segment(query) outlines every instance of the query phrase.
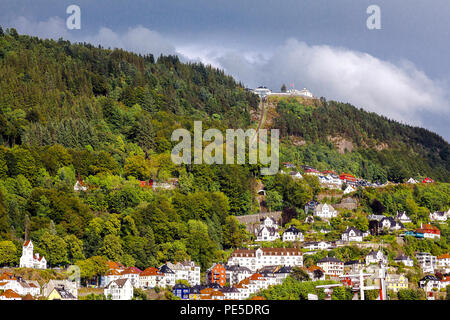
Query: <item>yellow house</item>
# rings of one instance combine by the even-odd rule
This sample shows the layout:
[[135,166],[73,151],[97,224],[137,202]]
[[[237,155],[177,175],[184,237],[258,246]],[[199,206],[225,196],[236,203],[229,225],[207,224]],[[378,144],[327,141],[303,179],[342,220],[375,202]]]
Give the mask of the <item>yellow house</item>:
[[68,291],[64,289],[59,287],[55,287],[50,293],[47,298],[49,300],[77,300],[75,296],[74,296]]
[[408,289],[408,280],[404,275],[392,274],[387,274],[386,279],[386,285],[388,290],[392,290],[397,293],[400,289]]

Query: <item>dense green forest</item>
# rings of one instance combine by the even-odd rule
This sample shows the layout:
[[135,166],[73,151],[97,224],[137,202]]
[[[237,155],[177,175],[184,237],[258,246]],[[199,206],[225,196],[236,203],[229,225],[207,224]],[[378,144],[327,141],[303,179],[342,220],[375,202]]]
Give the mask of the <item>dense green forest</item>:
[[[110,259],[141,268],[159,265],[166,261],[194,260],[205,270],[213,261],[223,261],[233,248],[242,246],[250,236],[234,216],[258,212],[259,205],[255,198],[260,173],[256,165],[174,165],[170,157],[172,147],[171,134],[175,128],[193,129],[193,120],[203,120],[203,128],[247,128],[255,125],[251,116],[258,108],[259,99],[222,71],[196,63],[183,63],[175,56],[143,56],[117,49],[112,50],[85,44],[72,44],[67,41],[43,40],[0,28],[0,265],[17,265],[24,237],[33,240],[36,250],[46,257],[50,266],[78,263],[82,268],[82,278],[89,278],[102,272],[103,260]],[[293,104],[279,105],[277,123],[285,138],[281,151],[282,160],[346,171],[372,179],[392,177],[400,172],[405,175],[425,174],[442,181],[449,181],[448,144],[437,136],[422,129],[407,127],[347,105],[317,100],[317,105],[311,108]],[[268,201],[276,210],[291,209],[290,218],[299,218],[305,203],[318,194],[319,186],[314,179],[295,180],[286,174],[263,178],[268,191]],[[419,191],[404,192],[414,201],[393,199],[379,191],[367,191],[360,200],[369,212],[376,212],[371,206],[376,197],[390,214],[396,209],[420,207],[414,218],[416,223],[424,219],[424,210],[441,209],[449,205],[448,185],[420,186]],[[327,135],[343,134],[357,145],[356,150],[341,155],[326,139]],[[161,182],[177,178],[179,186],[172,190],[154,190],[140,185],[140,180],[151,179]],[[297,135],[308,141],[303,147],[289,144],[287,135]],[[387,142],[391,148],[380,151],[364,146],[369,143]],[[88,191],[73,191],[78,177],[88,186]]]

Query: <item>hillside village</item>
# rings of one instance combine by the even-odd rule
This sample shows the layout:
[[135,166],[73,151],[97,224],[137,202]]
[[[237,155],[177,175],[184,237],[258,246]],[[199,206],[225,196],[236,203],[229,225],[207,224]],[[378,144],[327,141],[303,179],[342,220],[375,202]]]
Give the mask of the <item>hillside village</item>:
[[[347,226],[337,239],[327,239],[326,235],[332,231],[331,221],[347,210],[337,209],[329,203],[312,200],[307,202],[303,210],[306,216],[303,222],[294,219],[282,226],[282,212],[262,212],[254,216],[253,221],[241,219],[242,226],[250,230],[251,238],[246,247],[232,250],[228,259],[212,264],[205,272],[201,272],[200,266],[192,261],[167,262],[159,267],[149,267],[142,270],[136,267],[126,267],[121,262],[108,261],[103,273],[96,281],[84,284],[78,279],[51,279],[41,285],[38,281],[25,279],[15,275],[15,268],[9,268],[0,275],[0,300],[25,300],[40,299],[75,300],[81,298],[125,300],[148,297],[144,292],[165,292],[164,299],[207,300],[232,300],[265,299],[260,293],[282,285],[287,277],[317,283],[316,288],[324,294],[324,299],[332,299],[333,289],[341,286],[351,290],[354,299],[364,299],[366,290],[375,290],[377,299],[383,300],[390,299],[402,290],[420,290],[428,300],[442,299],[449,294],[450,274],[450,256],[449,252],[435,256],[429,252],[416,251],[411,255],[406,255],[401,246],[397,246],[396,255],[383,240],[393,236],[394,243],[404,243],[406,238],[439,240],[441,236],[439,227],[449,222],[450,210],[430,212],[428,219],[430,223],[421,223],[417,228],[405,211],[398,212],[393,216],[378,214],[367,215],[367,225],[361,231],[356,225]],[[309,166],[302,166],[303,174],[297,171],[279,173],[289,175],[294,179],[303,179],[304,174],[318,177],[322,190],[340,190],[347,201],[360,187],[386,187],[389,183],[381,185],[371,183],[347,174],[338,175],[333,171],[321,172]],[[25,268],[47,270],[46,258],[35,253],[32,241],[28,240],[24,242],[18,270]],[[350,249],[366,253],[359,259],[340,259],[330,252]],[[80,178],[74,186],[75,191],[87,191],[87,185]],[[321,230],[306,228],[316,223],[321,223]],[[154,187],[155,183],[143,181],[141,187]],[[287,170],[295,167],[290,163],[282,163]],[[417,180],[411,178],[406,184],[418,184]],[[317,299],[317,294],[309,293],[308,299]],[[414,282],[408,280],[417,276],[417,270],[421,276]],[[422,184],[435,183],[423,178]],[[172,188],[177,187],[177,183],[171,182]]]

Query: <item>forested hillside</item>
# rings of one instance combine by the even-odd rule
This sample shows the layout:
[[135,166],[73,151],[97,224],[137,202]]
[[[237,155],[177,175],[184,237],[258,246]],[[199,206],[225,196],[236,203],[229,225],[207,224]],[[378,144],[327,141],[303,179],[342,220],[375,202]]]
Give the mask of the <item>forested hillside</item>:
[[[323,99],[317,100],[313,103],[296,99],[276,99],[275,103],[277,115],[273,122],[273,128],[279,128],[284,137],[293,136],[304,141],[301,147],[293,147],[289,138],[284,152],[287,158],[297,158],[302,163],[306,163],[324,170],[330,167],[339,172],[346,171],[370,180],[391,181],[402,182],[410,177],[420,177],[429,176],[441,181],[450,181],[450,146],[442,137],[425,129],[402,124],[382,116],[359,109],[352,105]],[[341,144],[349,149],[338,152],[336,145]]]

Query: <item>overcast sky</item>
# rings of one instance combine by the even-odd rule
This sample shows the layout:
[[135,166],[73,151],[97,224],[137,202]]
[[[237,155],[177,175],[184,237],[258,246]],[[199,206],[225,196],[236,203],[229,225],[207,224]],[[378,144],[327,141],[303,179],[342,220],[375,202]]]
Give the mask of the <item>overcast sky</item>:
[[[60,37],[74,41],[85,41],[113,48],[119,47],[140,53],[167,54],[178,54],[185,60],[198,60],[223,69],[249,87],[265,85],[278,92],[283,83],[300,89],[307,87],[317,96],[351,103],[359,107],[393,118],[402,122],[425,127],[442,135],[446,140],[450,141],[450,1],[443,0],[257,0],[72,0],[0,0],[0,26],[14,27],[21,33],[56,39]],[[81,8],[81,30],[69,30],[66,26],[66,8],[73,3]],[[369,5],[378,5],[381,10],[381,30],[369,30],[366,26],[367,15],[366,10]]]

